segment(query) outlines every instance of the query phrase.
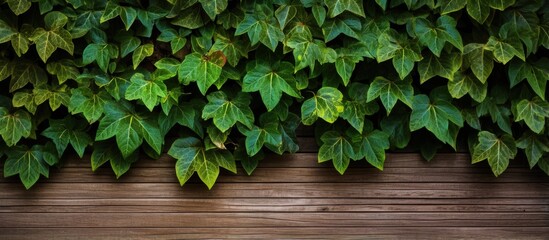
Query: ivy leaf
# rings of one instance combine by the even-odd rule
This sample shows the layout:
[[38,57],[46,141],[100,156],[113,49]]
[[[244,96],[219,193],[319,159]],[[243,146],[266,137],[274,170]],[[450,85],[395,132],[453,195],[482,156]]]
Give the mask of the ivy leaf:
[[379,76],[374,79],[369,88],[367,94],[367,102],[370,102],[379,97],[383,105],[387,111],[387,116],[391,111],[398,100],[399,100],[411,108],[413,100],[413,95],[414,91],[410,80],[398,81],[392,81],[383,77]]
[[232,66],[236,66],[241,59],[243,57],[247,58],[249,49],[249,43],[238,38],[231,38],[230,35],[226,36],[221,34],[217,34],[213,45],[210,51],[222,51],[226,57],[228,63]]
[[38,180],[41,174],[42,175],[49,178],[49,164],[44,158],[44,150],[42,145],[35,145],[31,148],[24,146],[19,146],[11,149],[7,153],[7,159],[4,165],[4,176],[8,177],[19,173],[19,177],[26,189],[30,189]]
[[486,3],[492,8],[502,11],[511,6],[515,4],[515,0],[491,0]]
[[513,87],[526,78],[531,87],[534,91],[540,98],[545,99],[546,84],[549,77],[549,59],[545,58],[542,58],[535,62],[531,62],[513,61],[509,64],[508,76],[511,83],[511,87]]
[[415,33],[419,40],[421,44],[428,47],[437,57],[439,57],[446,42],[449,42],[461,51],[463,51],[463,45],[460,33],[456,29],[457,22],[451,17],[446,15],[438,18],[435,25],[431,24],[428,20],[423,18],[419,18],[414,21],[414,29]]
[[2,59],[0,59],[0,81],[2,81],[6,79],[11,76],[13,70],[12,68],[12,64],[10,61]]
[[359,18],[352,16],[347,16],[344,18],[338,17],[326,20],[322,27],[322,32],[324,36],[324,39],[326,43],[333,40],[341,34],[357,39],[359,39],[357,32],[361,30],[362,26]]
[[342,102],[343,96],[341,92],[335,88],[331,87],[321,87],[313,97],[303,102],[301,109],[302,122],[306,125],[312,125],[319,117],[329,123],[335,122],[339,116],[344,110],[344,106]]
[[454,81],[454,76],[457,71],[461,68],[462,64],[462,55],[455,53],[450,53],[448,54],[444,54],[439,57],[433,54],[426,54],[429,55],[419,62],[418,66],[418,70],[420,77],[420,83],[424,83],[433,77],[438,76],[445,78],[451,81]]
[[19,15],[20,15],[26,12],[30,9],[31,5],[31,2],[28,0],[6,0],[10,9],[11,9],[14,14]]
[[117,179],[119,178],[130,169],[132,163],[136,162],[139,158],[139,155],[137,151],[133,154],[125,158],[122,155],[116,144],[110,141],[101,141],[95,143],[91,157],[91,161],[92,171],[96,171],[99,167],[108,162],[110,162],[111,167],[115,174]]
[[212,92],[207,96],[208,102],[205,106],[202,112],[202,118],[205,120],[212,119],[216,127],[223,132],[227,131],[231,127],[238,122],[242,123],[249,128],[253,128],[254,116],[249,106],[251,101],[251,98],[249,94],[241,92],[237,93],[236,97],[230,98],[222,91]]
[[462,97],[466,94],[469,94],[474,101],[478,102],[482,102],[486,98],[487,92],[487,83],[482,84],[476,77],[465,74],[460,73],[456,73],[453,81],[448,82],[447,87],[448,85],[448,90],[452,97],[458,99]]
[[378,42],[377,55],[376,57],[378,62],[382,62],[387,60],[392,59],[393,66],[398,73],[401,79],[404,79],[413,70],[415,62],[422,60],[422,57],[419,53],[419,48],[411,43],[404,34],[399,34],[393,30],[384,33],[378,38]]
[[124,158],[128,158],[141,144],[143,139],[160,155],[163,138],[160,132],[156,119],[151,118],[146,115],[137,114],[131,109],[126,106],[126,102],[118,103],[108,102],[105,106],[104,111],[105,115],[100,121],[95,140],[105,140],[115,136],[117,144]]
[[199,0],[204,10],[210,18],[210,19],[214,20],[216,16],[222,12],[227,8],[228,4],[228,0]]
[[280,101],[283,92],[293,97],[300,98],[300,94],[296,87],[296,81],[295,81],[292,69],[294,68],[292,64],[288,62],[278,62],[271,64],[263,62],[258,62],[253,69],[248,71],[243,80],[243,84],[242,91],[247,92],[254,92],[259,91],[263,102],[269,111],[273,110]]
[[53,29],[48,31],[42,28],[36,28],[29,40],[33,41],[36,45],[36,49],[44,64],[47,60],[58,47],[66,51],[72,55],[74,50],[74,45],[72,41],[72,37],[70,33],[62,28]]
[[200,178],[211,190],[219,174],[219,167],[221,166],[236,173],[236,165],[232,154],[226,150],[207,150],[205,149],[201,140],[193,137],[179,138],[173,143],[168,153],[171,156],[177,159],[176,166],[176,173],[181,185],[182,185],[191,177],[194,172],[197,172]]
[[107,72],[108,67],[110,59],[118,58],[118,48],[116,45],[108,44],[90,44],[83,50],[83,56],[82,63],[86,65],[96,61],[98,65],[103,72]]
[[358,156],[364,156],[368,163],[382,171],[386,157],[385,150],[389,149],[390,145],[389,138],[389,134],[379,130],[375,130],[369,121],[364,131],[360,137],[360,144],[358,148]]
[[549,152],[549,139],[545,136],[536,134],[530,131],[526,131],[521,138],[516,141],[516,146],[521,149],[524,149],[524,153],[525,153],[529,163],[531,170],[535,166],[542,157],[544,153]]
[[[302,34],[294,34],[288,39],[286,43],[288,47],[292,48],[295,61],[295,72],[309,66],[313,71],[317,60],[321,60],[322,56],[321,46],[320,43],[313,40],[312,37],[307,37]],[[335,50],[334,53],[335,56]]]
[[480,23],[484,23],[490,14],[490,7],[487,5],[485,0],[467,0],[467,13],[474,19],[478,22]]
[[[125,37],[121,37],[120,50],[120,55],[122,58],[133,52],[132,57],[132,61],[134,61],[133,56],[136,56],[135,50],[139,47],[141,46],[141,40],[138,38],[134,36],[123,36]],[[137,53],[137,55],[142,55],[146,57],[150,51],[151,53],[155,50],[145,44],[141,49],[141,53]],[[140,56],[137,56],[138,60],[139,60]],[[144,58],[139,61],[140,62],[144,59]],[[152,49],[147,49],[150,48]]]
[[12,71],[10,83],[10,92],[13,92],[26,86],[29,82],[36,86],[41,85],[48,82],[48,78],[46,72],[39,66],[30,62],[24,61],[18,61],[12,65],[14,68]]
[[159,98],[163,98],[167,96],[167,89],[166,85],[162,82],[154,79],[145,79],[144,75],[140,73],[136,73],[131,77],[130,82],[131,82],[126,91],[125,98],[128,100],[134,100],[138,99],[142,100],[146,107],[152,112],[154,108],[159,102]]
[[222,72],[222,68],[226,61],[226,59],[222,52],[218,51],[206,56],[202,56],[198,53],[194,53],[187,55],[178,70],[179,78],[180,81],[184,81],[184,84],[192,81],[196,81],[200,91],[204,96],[209,88],[220,78]]
[[455,140],[448,131],[450,122],[460,127],[463,127],[463,119],[459,110],[449,102],[440,98],[436,98],[431,101],[428,96],[422,94],[414,96],[412,111],[410,118],[410,131],[415,131],[424,127],[435,135],[441,141],[450,145],[455,148]]
[[334,166],[339,173],[343,175],[343,174],[348,167],[350,162],[350,159],[355,156],[355,148],[353,145],[353,141],[346,136],[339,133],[335,131],[326,131],[321,137],[322,144],[319,150],[318,157],[318,162],[320,163],[331,160]]
[[68,80],[76,80],[78,76],[80,73],[74,62],[68,59],[64,59],[62,60],[53,62],[49,62],[47,65],[47,70],[51,75],[55,75],[57,77],[59,84],[62,84]]
[[9,24],[2,20],[0,20],[0,43],[4,43],[10,41],[14,35],[18,33],[17,30],[12,28]]
[[345,11],[348,11],[360,16],[365,17],[363,2],[362,0],[325,0],[324,2],[328,8],[328,12],[331,19],[337,16]]
[[254,126],[251,130],[246,133],[246,138],[245,143],[246,149],[248,156],[254,156],[259,153],[264,144],[270,144],[274,146],[282,144],[282,136],[280,132],[278,127],[278,123],[274,122],[264,125],[266,126],[260,127]]
[[378,105],[374,102],[367,103],[367,93],[369,86],[365,84],[359,83],[351,83],[349,86],[348,94],[351,100],[345,101],[344,107],[344,111],[341,115],[341,117],[349,122],[353,128],[355,128],[358,132],[362,134],[366,115],[371,115],[377,112],[379,109]]
[[125,26],[125,30],[128,31],[135,20],[136,20],[137,16],[137,12],[134,8],[130,7],[120,7],[119,10],[119,15],[121,19]]
[[543,130],[545,125],[545,121],[548,116],[549,118],[549,103],[536,96],[531,100],[524,99],[517,103],[516,107],[517,111],[517,115],[515,117],[516,122],[524,120],[528,127],[534,132],[540,134]]
[[93,123],[100,119],[104,111],[104,107],[107,102],[112,101],[110,96],[106,91],[102,91],[95,93],[90,89],[81,87],[71,90],[71,96],[69,106],[69,111],[73,114],[82,113],[89,123]]
[[247,33],[248,36],[252,45],[256,45],[259,41],[262,43],[274,52],[278,44],[278,42],[282,42],[284,40],[285,36],[281,29],[275,25],[278,25],[277,20],[273,17],[264,20],[255,16],[250,14],[246,14],[243,20],[238,25],[235,32],[235,36],[241,35]]
[[18,110],[12,113],[6,108],[0,106],[0,134],[2,138],[8,147],[14,146],[18,143],[21,138],[26,138],[30,136],[32,128],[32,116],[26,111],[22,110]]
[[120,6],[111,1],[108,1],[105,6],[105,8],[102,12],[102,14],[100,18],[100,23],[103,23],[112,19],[119,16],[120,14]]
[[516,156],[517,150],[515,143],[515,141],[512,136],[508,134],[503,134],[500,138],[494,134],[487,131],[481,131],[478,135],[479,142],[475,146],[473,152],[472,159],[472,163],[476,163],[487,159],[490,166],[495,176],[498,176],[502,174],[508,166],[509,162],[509,159],[513,159]]
[[485,49],[493,52],[495,59],[504,64],[511,60],[515,56],[516,56],[525,62],[525,56],[522,47],[522,45],[518,39],[516,41],[509,43],[503,40],[497,38],[493,36],[491,36],[486,44]]
[[467,0],[458,0],[446,1],[442,0],[437,2],[440,6],[440,11],[442,15],[444,15],[461,10],[462,9],[466,6],[467,2]]
[[504,35],[510,37],[515,37],[520,39],[524,44],[528,53],[532,53],[537,46],[536,42],[538,38],[540,33],[539,22],[539,18],[535,12],[527,11],[522,11],[519,9],[512,9],[504,12],[507,22],[501,26],[500,32]]
[[45,129],[41,134],[46,137],[51,139],[55,145],[59,156],[62,156],[68,145],[70,143],[73,148],[77,153],[80,158],[82,158],[84,154],[85,148],[92,143],[92,140],[86,132],[84,128],[85,124],[84,125],[80,123],[75,119],[71,117],[66,117],[68,118],[58,120],[54,119],[49,119],[49,127]]
[[490,75],[494,66],[493,62],[492,57],[486,49],[484,44],[471,43],[464,46],[464,56],[468,63],[475,76],[483,83],[485,83]]
[[55,86],[50,86],[46,85],[33,89],[34,99],[37,106],[48,100],[50,108],[54,111],[56,110],[61,106],[68,106],[70,99],[69,93],[67,91],[67,85]]
[[145,44],[136,48],[133,52],[132,56],[133,68],[136,69],[143,60],[147,57],[153,56],[152,55],[154,51],[154,47],[153,44]]

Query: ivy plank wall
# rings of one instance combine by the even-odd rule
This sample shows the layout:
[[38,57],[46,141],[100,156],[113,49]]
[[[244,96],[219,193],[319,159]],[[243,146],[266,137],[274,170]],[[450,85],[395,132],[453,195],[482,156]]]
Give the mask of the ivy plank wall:
[[0,179],[0,239],[56,239],[84,237],[88,239],[129,238],[298,238],[360,238],[368,235],[385,238],[463,237],[486,238],[501,237],[543,239],[549,238],[549,178],[538,170],[530,171],[524,161],[515,160],[502,176],[495,178],[486,163],[471,165],[468,154],[440,154],[430,163],[421,160],[418,154],[408,153],[388,154],[385,170],[381,172],[358,161],[341,177],[330,164],[318,164],[313,139],[306,139],[300,153],[281,156],[268,156],[250,178],[242,170],[236,175],[224,172],[212,190],[208,191],[205,185],[194,178],[183,187],[179,186],[174,170],[175,161],[166,155],[158,160],[141,160],[123,177],[116,179],[110,169],[104,167],[92,173],[88,158],[66,160],[63,168],[52,170],[49,179],[43,179],[28,192],[16,178]]

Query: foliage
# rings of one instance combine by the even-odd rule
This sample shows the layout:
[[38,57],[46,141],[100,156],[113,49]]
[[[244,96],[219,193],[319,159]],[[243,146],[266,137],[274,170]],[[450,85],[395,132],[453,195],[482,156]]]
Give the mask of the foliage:
[[270,1],[238,0],[151,0],[7,0],[0,3],[0,158],[3,162],[4,176],[18,175],[28,189],[43,175],[48,177],[49,167],[62,163],[63,157],[75,153],[81,157],[89,151],[93,170],[108,162],[119,178],[144,154],[157,159],[164,151],[176,159],[175,170],[182,185],[195,173],[211,189],[222,168],[236,173],[239,164],[250,175],[268,151],[280,154],[299,151],[295,130],[301,125],[314,125],[319,148],[318,162],[331,161],[337,171],[343,174],[352,161],[364,160],[382,171],[387,150],[407,148],[419,151],[430,160],[440,146],[446,145],[459,151],[469,144],[473,163],[487,160],[496,176],[503,174],[511,159],[526,159],[532,169],[537,165],[549,174],[549,143],[546,123],[549,116],[546,88],[549,77],[549,1],[505,0],[390,0],[276,0]]

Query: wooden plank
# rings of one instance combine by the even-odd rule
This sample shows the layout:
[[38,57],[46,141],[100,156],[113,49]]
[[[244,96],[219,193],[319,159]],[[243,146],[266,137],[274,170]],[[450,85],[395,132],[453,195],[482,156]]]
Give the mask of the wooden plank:
[[[349,168],[342,176],[334,168],[268,168],[262,167],[256,169],[252,176],[248,176],[243,169],[239,168],[236,175],[227,171],[222,171],[217,183],[247,183],[254,182],[277,183],[291,182],[298,183],[379,183],[383,182],[388,183],[453,183],[471,183],[475,182],[492,183],[516,183],[539,182],[549,182],[549,177],[539,169],[531,170],[527,168],[511,168],[499,177],[495,177],[489,168],[442,168],[438,169],[426,168],[385,168],[383,172],[372,167],[362,168]],[[174,167],[164,168],[148,167],[134,168],[117,180],[111,169],[104,167],[94,172],[87,168],[71,168],[51,169],[50,178],[40,180],[47,183],[84,183],[88,182],[93,183],[124,182],[129,183],[178,183]],[[0,178],[0,182],[19,183],[18,177]],[[190,182],[198,182],[198,178],[192,178]]]
[[205,212],[489,212],[549,212],[549,199],[407,199],[360,199],[330,198],[310,198],[294,199],[274,198],[264,199],[260,198],[238,199],[229,198],[209,199],[160,199],[156,198],[146,199],[44,199],[40,198],[27,200],[15,199],[0,199],[0,213],[12,213],[55,212],[59,213],[132,212],[174,212],[187,213],[194,212],[198,213]]
[[311,197],[334,198],[449,198],[549,198],[548,183],[507,183],[503,184],[491,183],[365,183],[359,184],[349,183],[218,183],[209,192],[204,184],[189,184],[181,187],[177,184],[165,183],[41,183],[27,191],[22,191],[23,186],[6,183],[0,183],[0,198],[98,198],[226,198],[230,197],[239,198],[300,198]]
[[55,239],[81,239],[84,235],[86,239],[96,239],[100,240],[109,239],[362,239],[366,238],[385,239],[430,239],[437,238],[450,239],[454,238],[465,239],[495,239],[499,238],[514,239],[546,239],[549,227],[515,227],[511,226],[501,227],[430,227],[426,226],[412,227],[395,226],[391,227],[370,227],[339,227],[335,228],[307,227],[248,228],[244,227],[234,228],[114,228],[18,228],[2,229],[0,235],[7,239]]
[[549,226],[549,213],[521,213],[465,212],[441,213],[437,212],[413,213],[398,212],[392,213],[385,212],[367,213],[356,212],[352,214],[346,213],[315,213],[297,212],[275,213],[271,212],[249,213],[159,213],[149,212],[147,213],[19,213],[0,214],[0,228],[29,228],[46,226],[51,227],[117,227],[124,228],[139,227],[150,228],[159,227],[190,228],[211,226],[216,227],[302,227],[373,226],[401,226],[405,227],[422,226],[437,226],[441,227],[460,226],[464,227],[487,226],[497,227],[506,226],[514,226],[545,227]]

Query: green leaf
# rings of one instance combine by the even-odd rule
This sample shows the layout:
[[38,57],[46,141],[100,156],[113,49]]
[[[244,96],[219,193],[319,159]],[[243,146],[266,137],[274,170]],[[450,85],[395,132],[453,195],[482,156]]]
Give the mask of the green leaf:
[[20,33],[17,33],[11,37],[11,43],[12,47],[17,55],[18,56],[20,57],[27,52],[29,48],[30,42],[28,39],[28,37]]
[[279,130],[277,122],[268,124],[262,128],[254,126],[246,135],[245,146],[246,144],[246,149],[248,156],[254,156],[259,153],[264,144],[278,145],[282,145],[282,136]]
[[86,65],[96,61],[100,68],[103,72],[107,72],[109,64],[110,59],[118,58],[118,48],[116,45],[108,44],[90,44],[83,50],[83,56],[82,63]]
[[112,19],[119,16],[120,14],[121,8],[116,4],[109,0],[105,6],[105,10],[104,8],[101,18],[100,16],[100,23],[103,23]]
[[30,62],[24,61],[17,61],[13,66],[10,83],[10,92],[13,92],[24,87],[29,83],[31,83],[36,86],[38,86],[48,82],[48,78],[46,72],[39,66]]
[[544,153],[549,152],[549,139],[545,136],[539,135],[529,131],[526,131],[516,142],[516,146],[521,149],[524,149],[524,153],[525,153],[529,163],[531,170],[535,166],[542,157]]
[[440,11],[442,15],[443,15],[458,11],[462,9],[466,6],[467,2],[467,0],[448,0],[450,1],[444,0],[440,0],[436,3],[440,5]]
[[526,48],[527,55],[533,52],[537,47],[537,40],[539,36],[540,32],[539,23],[539,19],[536,13],[531,11],[522,11],[519,9],[513,9],[504,12],[507,22],[501,26],[500,31],[504,36],[509,37],[515,37],[520,39],[524,44]]
[[356,17],[346,16],[345,18],[339,17],[334,18],[326,20],[322,27],[322,34],[323,32],[325,43],[333,40],[341,34],[357,39],[359,38],[357,31],[361,30],[362,26],[360,19]]
[[350,158],[355,157],[355,148],[353,145],[352,140],[336,131],[328,131],[323,134],[321,138],[322,144],[319,150],[318,157],[318,162],[320,163],[331,160],[334,166],[339,173],[343,175],[343,174],[348,167],[350,162]]
[[515,115],[515,120],[516,122],[524,120],[528,127],[534,132],[539,134],[543,131],[545,124],[546,118],[549,117],[549,103],[536,96],[531,100],[524,99],[517,103],[516,107],[517,111],[517,115]]
[[124,158],[128,158],[141,144],[144,139],[159,155],[163,141],[163,137],[160,132],[156,119],[151,118],[146,115],[137,114],[122,103],[114,103],[110,102],[105,105],[104,111],[105,115],[100,121],[95,140],[105,140],[115,136],[118,146]]
[[278,23],[274,17],[267,19],[263,20],[253,15],[246,14],[243,20],[238,25],[235,32],[235,36],[241,35],[247,33],[248,36],[252,45],[256,45],[259,41],[262,43],[274,52],[279,42],[281,42],[284,40],[285,36],[281,29],[277,27]]
[[33,89],[34,99],[36,104],[39,105],[48,100],[51,110],[55,111],[61,106],[68,106],[70,101],[70,96],[67,90],[67,85],[63,85],[59,86],[44,86]]
[[240,92],[233,98],[229,98],[223,91],[221,91],[211,93],[207,96],[208,102],[205,106],[202,112],[202,118],[205,120],[212,119],[216,127],[223,132],[226,131],[238,122],[242,123],[249,128],[253,128],[254,116],[249,106],[252,98],[246,93]]
[[92,171],[96,171],[99,167],[108,162],[110,162],[111,167],[115,174],[117,179],[119,178],[130,169],[132,163],[136,162],[139,158],[139,154],[135,153],[126,158],[123,157],[118,148],[116,144],[110,141],[103,141],[94,143],[94,149],[91,155],[91,161]]
[[125,98],[128,100],[141,100],[149,110],[149,111],[153,111],[154,107],[158,104],[160,98],[163,98],[167,96],[167,89],[166,85],[162,82],[154,79],[145,79],[144,75],[140,73],[136,73],[131,77],[130,82],[131,82],[126,91]]
[[95,93],[89,88],[77,88],[71,90],[72,95],[71,96],[69,106],[69,111],[73,114],[82,113],[89,123],[93,123],[100,119],[104,111],[104,107],[107,102],[112,101],[110,96],[106,91],[102,91]]
[[419,18],[414,21],[414,29],[415,33],[419,40],[421,44],[427,47],[439,58],[446,42],[449,42],[461,51],[463,51],[463,45],[460,33],[457,31],[456,26],[457,22],[451,17],[446,15],[438,18],[435,25],[431,24],[428,20],[423,18]]
[[515,0],[490,0],[486,3],[492,8],[502,11],[509,7],[513,6],[515,4]]
[[374,102],[367,103],[367,93],[369,86],[365,84],[359,83],[351,83],[348,87],[348,94],[351,100],[345,101],[344,106],[344,111],[341,115],[341,117],[349,122],[353,128],[354,128],[360,133],[362,134],[366,115],[371,115],[377,112],[379,109],[378,105]]
[[153,56],[152,55],[154,51],[154,47],[153,44],[145,44],[136,48],[133,52],[132,56],[133,68],[136,69],[143,60],[147,57]]
[[360,144],[358,148],[358,156],[364,156],[368,163],[382,171],[386,157],[385,150],[389,149],[390,145],[389,138],[389,134],[385,133],[385,132],[373,129],[371,123],[369,123],[360,138]]
[[62,59],[62,60],[54,62],[49,62],[47,65],[47,69],[46,67],[48,73],[57,77],[59,84],[62,84],[68,80],[76,80],[78,76],[80,73],[74,62],[68,59]]
[[120,7],[119,10],[119,15],[121,19],[125,26],[126,31],[128,31],[135,20],[136,20],[137,16],[137,12],[134,8],[130,7]]
[[228,5],[228,0],[199,0],[204,10],[212,20],[216,18],[215,17],[226,9]]
[[491,36],[486,44],[485,49],[493,52],[493,54],[496,60],[504,64],[511,60],[515,56],[516,56],[525,62],[525,57],[524,52],[522,48],[522,45],[518,39],[514,41],[511,39],[510,43],[492,36]]
[[306,100],[302,105],[301,109],[301,113],[303,124],[308,125],[312,125],[319,117],[329,123],[334,123],[342,112],[344,111],[344,106],[342,102],[343,96],[341,92],[335,88],[331,87],[323,87],[317,91],[312,98]]
[[4,43],[10,41],[14,35],[18,34],[17,30],[12,28],[9,24],[2,20],[0,20],[0,43]]
[[296,87],[296,82],[292,71],[293,65],[288,62],[278,62],[270,64],[262,62],[258,62],[253,69],[247,72],[243,80],[242,92],[254,92],[259,91],[263,102],[269,111],[273,110],[280,101],[283,92],[293,97],[300,98],[300,94]]
[[485,0],[467,0],[467,13],[474,19],[481,24],[484,23],[490,14],[490,9]]
[[236,66],[239,62],[242,57],[248,58],[249,44],[247,41],[244,41],[240,38],[232,38],[229,34],[228,36],[217,34],[213,45],[210,51],[222,51],[226,57],[228,63],[232,66]]
[[455,140],[448,130],[450,122],[460,127],[463,127],[463,119],[459,110],[449,102],[443,99],[436,99],[430,100],[428,96],[422,94],[414,96],[412,111],[410,118],[410,131],[415,131],[424,127],[435,135],[441,141],[450,145],[455,148]]
[[31,5],[31,2],[28,0],[6,0],[10,9],[11,9],[14,14],[19,15],[20,15],[26,12],[30,9]]
[[77,153],[80,158],[82,158],[84,154],[85,148],[92,143],[92,140],[86,132],[84,128],[86,125],[79,122],[75,119],[71,117],[66,117],[68,118],[58,120],[52,119],[49,120],[49,127],[44,130],[41,134],[46,137],[51,139],[55,145],[59,156],[62,156],[66,149],[69,143]]
[[369,88],[367,94],[367,102],[370,102],[379,97],[383,105],[387,111],[388,116],[391,111],[398,100],[399,100],[411,108],[412,108],[413,97],[414,91],[410,80],[398,81],[392,81],[383,77],[379,76],[374,79]]
[[[149,52],[152,54],[154,51],[153,47],[147,46],[151,44],[146,44],[142,46],[141,45],[141,41],[139,38],[132,36],[128,36],[121,39],[120,48],[120,54],[122,58],[133,52],[132,56],[132,60],[133,62],[133,57],[136,56],[135,50],[139,47],[141,46],[140,53],[137,53],[137,61],[142,56],[148,57]],[[144,58],[139,61],[140,63]]]
[[18,110],[12,113],[10,113],[8,109],[0,106],[0,134],[2,138],[8,147],[14,146],[18,143],[21,138],[26,138],[30,136],[33,124],[32,121],[32,116],[27,112],[23,110]]
[[331,19],[337,16],[345,11],[348,11],[360,16],[365,17],[364,9],[362,0],[324,0],[325,3],[328,8],[328,12]]
[[515,141],[511,135],[505,134],[499,137],[487,131],[483,131],[478,134],[478,144],[475,145],[473,152],[472,159],[472,163],[476,163],[487,159],[490,166],[495,176],[498,176],[502,174],[508,166],[509,162],[509,159],[512,159],[516,156],[517,150],[515,143]]
[[420,83],[424,83],[433,77],[437,76],[445,78],[451,81],[454,81],[454,76],[457,71],[461,68],[462,64],[462,55],[455,53],[448,54],[443,54],[442,56],[438,57],[433,54],[426,54],[429,55],[419,62],[418,66],[418,70],[420,77]]
[[468,64],[476,77],[483,83],[485,83],[490,75],[494,66],[491,54],[490,55],[484,44],[471,43],[464,46],[464,56]]
[[549,78],[549,58],[542,58],[535,62],[531,62],[513,61],[509,64],[508,76],[512,87],[513,87],[526,78],[531,87],[534,91],[540,98],[545,99],[546,85],[547,81]]
[[176,166],[176,173],[181,185],[182,185],[191,177],[194,172],[197,172],[200,178],[211,190],[219,174],[219,168],[220,166],[236,173],[236,165],[233,157],[231,153],[225,150],[205,150],[203,143],[198,138],[190,137],[177,139],[173,144],[167,154],[177,159]]
[[194,53],[187,55],[178,70],[179,78],[184,84],[192,81],[196,81],[200,91],[205,96],[207,91],[220,77],[222,72],[222,68],[225,63],[226,59],[222,52],[218,51],[206,56],[202,56],[198,53]]
[[403,79],[410,74],[414,67],[414,63],[418,61],[422,60],[422,56],[418,53],[420,52],[418,47],[410,42],[404,34],[399,34],[394,30],[383,33],[378,39],[377,57],[376,57],[378,62],[382,62],[387,60],[392,59],[393,66],[398,73],[401,79]]
[[405,148],[408,144],[410,140],[411,136],[409,126],[409,116],[402,114],[392,114],[382,119],[380,123],[381,128],[385,133],[389,134],[389,139],[392,145],[398,148]]
[[447,87],[448,85],[448,90],[452,97],[458,99],[462,97],[466,94],[468,94],[477,102],[482,102],[486,98],[487,92],[487,83],[482,84],[476,77],[464,74],[457,73],[453,81],[448,82]]
[[47,31],[42,28],[36,28],[29,40],[33,41],[36,45],[36,49],[39,55],[43,62],[47,62],[47,60],[53,53],[58,47],[66,51],[72,55],[74,50],[74,45],[72,41],[72,37],[70,33],[66,30],[59,28]]
[[44,150],[42,145],[35,145],[29,149],[25,146],[20,146],[10,149],[7,153],[7,159],[4,165],[4,176],[8,177],[19,173],[19,177],[26,189],[30,189],[38,180],[41,174],[42,175],[49,178],[49,165],[44,158]]

